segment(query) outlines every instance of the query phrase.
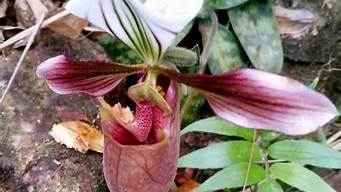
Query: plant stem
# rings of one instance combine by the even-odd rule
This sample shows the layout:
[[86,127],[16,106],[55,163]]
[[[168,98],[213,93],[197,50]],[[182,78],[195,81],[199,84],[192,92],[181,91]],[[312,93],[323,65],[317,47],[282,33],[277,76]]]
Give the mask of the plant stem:
[[255,148],[257,136],[257,131],[258,130],[254,129],[253,134],[253,140],[250,152],[248,164],[246,175],[244,181],[242,192],[245,192],[248,179],[251,167],[253,156]]
[[323,128],[322,127],[318,129],[316,135],[318,141],[322,144],[327,145],[327,141],[325,133]]

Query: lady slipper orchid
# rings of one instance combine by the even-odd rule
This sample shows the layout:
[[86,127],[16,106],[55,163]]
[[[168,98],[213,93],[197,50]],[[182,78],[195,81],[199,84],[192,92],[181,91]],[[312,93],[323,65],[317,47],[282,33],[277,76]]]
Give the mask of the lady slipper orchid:
[[[101,123],[104,135],[104,173],[110,191],[118,192],[122,191],[161,192],[167,192],[175,177],[177,161],[179,154],[179,133],[180,129],[179,106],[179,90],[175,82],[171,82],[165,95],[165,99],[173,110],[172,115],[164,116],[158,107],[143,102],[141,106],[137,106],[135,117],[132,114],[129,108],[122,108],[119,103],[112,107],[107,104],[104,100],[101,100],[102,107],[101,110]],[[130,128],[135,125],[139,124],[135,131]],[[134,132],[139,130],[140,134]]]
[[[119,39],[136,51],[143,59],[144,64],[127,65],[97,61],[77,61],[61,56],[48,59],[37,68],[37,76],[46,79],[51,89],[58,93],[65,94],[81,92],[96,96],[104,95],[117,86],[122,79],[132,74],[144,74],[139,83],[130,87],[127,94],[136,104],[136,111],[134,116],[129,108],[124,108],[119,104],[110,106],[101,98],[101,123],[104,134],[104,171],[106,180],[111,191],[166,192],[174,178],[179,149],[179,94],[178,83],[183,83],[191,86],[205,97],[213,110],[218,116],[235,123],[249,128],[273,130],[291,135],[298,135],[312,132],[339,114],[327,97],[310,89],[297,81],[271,73],[252,69],[243,69],[219,75],[194,75],[182,74],[162,64],[165,51],[185,25],[193,19],[202,5],[203,0],[148,0],[144,4],[137,0],[71,0],[66,7],[72,14],[88,20],[95,25],[105,30]],[[167,87],[159,81],[159,76],[167,77],[169,81]]]

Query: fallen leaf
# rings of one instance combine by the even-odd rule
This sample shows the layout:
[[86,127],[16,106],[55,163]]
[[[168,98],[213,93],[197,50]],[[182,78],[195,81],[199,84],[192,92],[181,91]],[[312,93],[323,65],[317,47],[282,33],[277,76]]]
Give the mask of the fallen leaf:
[[194,180],[190,180],[186,182],[179,188],[178,188],[176,192],[192,192],[201,185],[196,181]]
[[80,35],[84,27],[88,25],[88,21],[72,15],[68,15],[63,18],[64,19],[57,20],[57,21],[50,24],[47,27],[52,30],[60,34],[70,38],[75,39]]
[[79,121],[68,121],[70,122],[65,122],[57,124],[58,125],[53,125],[52,130],[49,134],[54,138],[57,143],[65,144],[69,148],[73,148],[82,153],[86,152],[90,149],[97,152],[102,153],[103,151],[103,136],[101,132],[97,129],[86,123]]
[[175,182],[178,186],[182,185],[188,181],[193,179],[195,176],[196,172],[197,171],[191,168],[186,168],[184,169],[178,169],[177,172],[175,180]]
[[35,24],[36,22],[34,21],[36,21],[31,9],[26,0],[15,0],[14,9],[15,9],[15,13],[18,25],[21,25],[25,27],[29,27]]
[[37,0],[15,0],[14,8],[18,25],[22,25],[27,28],[32,26],[36,24],[39,19],[40,19],[42,14],[45,13],[46,16],[48,12],[50,12],[57,9],[56,8],[52,0],[43,0],[45,1]]
[[[1,50],[11,45],[28,37],[31,35],[34,30],[36,26],[31,26],[33,27],[28,28],[21,32],[15,35],[8,39],[4,42],[0,44],[0,50]],[[43,22],[41,27],[44,28],[48,25],[54,22],[63,18],[67,15],[69,15],[69,12],[64,10],[64,11],[59,12],[56,14],[50,17]],[[18,15],[17,16],[18,18]]]
[[301,38],[306,35],[317,25],[319,21],[319,17],[310,12],[310,11],[302,9],[290,9],[282,7],[278,5],[274,5],[273,8],[274,15],[276,16],[278,22],[280,33],[281,35],[289,37],[296,39]]

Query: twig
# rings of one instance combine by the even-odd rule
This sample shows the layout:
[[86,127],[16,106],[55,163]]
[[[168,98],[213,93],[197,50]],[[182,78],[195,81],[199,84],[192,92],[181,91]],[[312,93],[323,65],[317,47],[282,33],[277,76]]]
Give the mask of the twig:
[[38,32],[41,26],[45,16],[45,13],[43,13],[37,24],[36,24],[32,34],[31,35],[25,48],[18,62],[17,63],[13,73],[3,94],[0,100],[0,104],[4,104],[3,103],[7,94],[8,93],[11,86],[12,85],[15,78],[18,72],[21,65],[22,65],[23,61],[29,50],[34,40],[34,39]]
[[341,150],[341,140],[337,140],[339,141],[335,141],[335,142],[330,144],[331,148],[337,150]]
[[[212,23],[212,27],[210,32],[209,32],[207,40],[205,43],[202,54],[201,53],[199,67],[200,67],[197,73],[200,74],[204,73],[206,69],[207,63],[210,53],[215,35],[217,31],[218,27],[218,19],[216,14],[214,11],[210,11],[210,15]],[[198,93],[192,89],[190,89],[188,96],[185,101],[181,109],[181,113],[180,111],[181,116],[180,116],[182,121],[184,117],[190,107],[192,99],[198,94]]]
[[340,136],[341,138],[341,130],[339,131],[330,137],[328,138],[327,143],[330,144],[337,140]]
[[341,71],[341,68],[329,68],[328,71]]
[[[15,35],[9,39],[4,42],[0,44],[0,50],[17,42],[18,41],[23,39],[27,37],[33,33],[36,28],[38,24],[35,25]],[[43,21],[41,25],[41,28],[43,28],[56,21],[70,14],[68,11],[65,10]]]
[[254,129],[253,134],[253,140],[250,152],[248,164],[246,175],[244,181],[242,192],[245,192],[248,179],[251,167],[254,151],[256,143],[257,135],[257,131],[258,130]]

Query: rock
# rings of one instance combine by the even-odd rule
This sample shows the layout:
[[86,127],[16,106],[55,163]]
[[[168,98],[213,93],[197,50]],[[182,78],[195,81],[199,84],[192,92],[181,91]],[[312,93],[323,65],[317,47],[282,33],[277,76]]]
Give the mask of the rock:
[[[63,145],[57,144],[48,133],[54,124],[63,121],[67,118],[84,119],[88,118],[92,123],[98,122],[98,109],[96,98],[82,94],[68,95],[59,95],[51,91],[43,80],[36,77],[35,70],[38,64],[47,58],[61,54],[66,54],[75,58],[107,60],[103,50],[95,43],[85,39],[75,41],[47,31],[43,31],[36,41],[36,46],[30,50],[17,76],[3,107],[0,108],[0,191],[14,191],[18,192],[25,191],[49,192],[54,191],[71,192],[107,190],[102,172],[102,155],[94,152],[82,154],[72,149],[68,149]],[[21,53],[17,50],[12,50],[8,55],[2,54],[0,58],[0,80],[4,85],[0,87],[0,95],[3,91]],[[64,116],[64,112],[73,115],[68,117]]]
[[310,29],[309,32],[304,35],[299,39],[288,36],[282,37],[284,48],[285,57],[291,60],[307,62],[326,63],[331,59],[329,58],[335,58],[341,56],[340,48],[341,50],[341,45],[340,41],[341,37],[341,1],[328,0],[320,1],[298,0],[281,0],[278,2],[287,8],[296,9],[303,9],[308,11],[312,13],[317,16],[319,20],[316,26]]

